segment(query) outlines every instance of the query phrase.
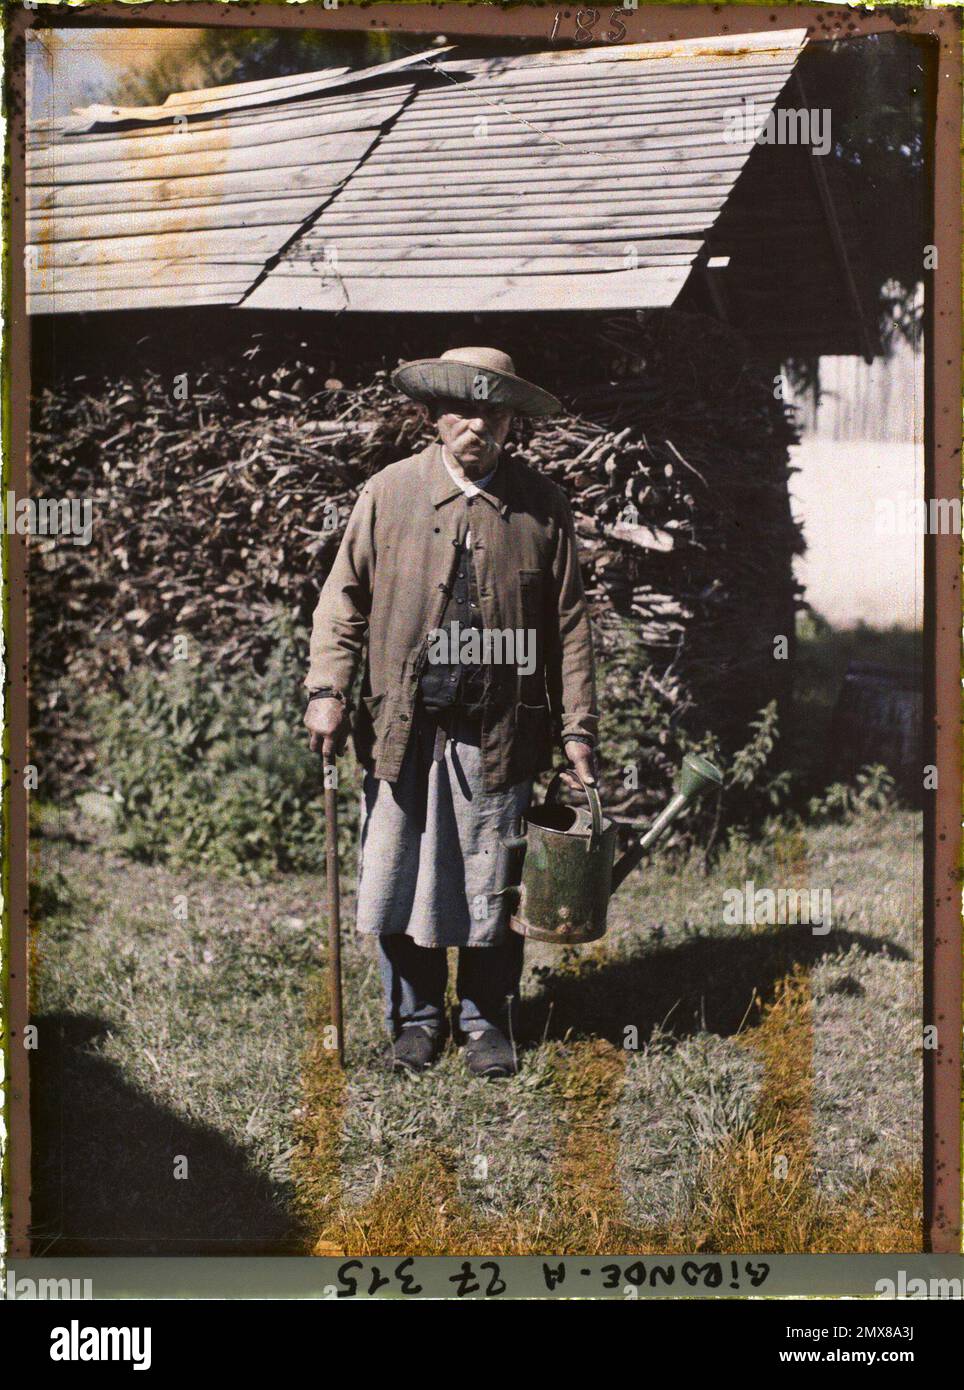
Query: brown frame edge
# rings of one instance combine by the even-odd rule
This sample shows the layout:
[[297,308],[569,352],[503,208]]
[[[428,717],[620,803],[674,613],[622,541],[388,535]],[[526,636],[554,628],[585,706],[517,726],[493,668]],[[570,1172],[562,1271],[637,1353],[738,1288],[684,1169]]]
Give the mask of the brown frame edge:
[[[926,717],[929,756],[940,768],[939,785],[925,823],[924,1023],[937,1024],[939,1047],[923,1051],[925,1247],[936,1253],[959,1253],[961,1246],[961,1079],[962,963],[961,880],[961,537],[931,536],[925,562]],[[959,136],[961,123],[961,11],[945,8],[860,12],[843,6],[644,6],[625,16],[627,42],[675,40],[760,30],[765,19],[776,30],[806,25],[809,39],[823,40],[902,31],[933,38],[939,46],[933,167],[935,268],[925,318],[925,462],[929,496],[961,496],[961,221]],[[13,342],[25,348],[30,338],[25,312],[24,227],[16,212],[24,207],[24,103],[15,99],[22,78],[26,28],[120,23],[126,26],[378,28],[425,34],[543,36],[556,5],[396,4],[291,9],[273,4],[180,3],[17,9],[7,21],[8,292],[4,403],[10,489],[28,495],[27,418],[29,356],[10,352]],[[30,1256],[30,1150],[29,1055],[20,1043],[29,1014],[28,800],[21,773],[27,761],[27,539],[6,535],[7,751],[10,772],[5,780],[4,863],[8,973],[5,999],[8,1051],[6,1187],[8,1250],[12,1258]]]

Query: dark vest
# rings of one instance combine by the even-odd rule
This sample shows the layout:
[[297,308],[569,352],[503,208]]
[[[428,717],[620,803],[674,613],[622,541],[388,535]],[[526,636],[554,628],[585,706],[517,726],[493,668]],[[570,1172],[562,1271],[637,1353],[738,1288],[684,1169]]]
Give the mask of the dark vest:
[[[481,665],[464,665],[458,662],[447,665],[425,663],[421,674],[419,687],[423,705],[431,709],[447,709],[458,707],[469,713],[480,713],[485,703],[490,682],[490,669]],[[472,628],[482,631],[484,619],[479,604],[477,580],[471,550],[461,543],[457,564],[448,593],[446,605],[439,627],[451,632],[451,623],[458,621],[460,634]]]

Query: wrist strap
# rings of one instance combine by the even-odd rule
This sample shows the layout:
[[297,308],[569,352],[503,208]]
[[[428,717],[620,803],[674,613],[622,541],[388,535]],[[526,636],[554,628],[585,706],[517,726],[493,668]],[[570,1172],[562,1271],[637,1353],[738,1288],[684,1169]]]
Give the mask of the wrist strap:
[[338,699],[341,703],[347,707],[347,697],[341,692],[329,687],[316,688],[309,691],[308,701],[309,705],[313,700],[321,698],[333,698]]

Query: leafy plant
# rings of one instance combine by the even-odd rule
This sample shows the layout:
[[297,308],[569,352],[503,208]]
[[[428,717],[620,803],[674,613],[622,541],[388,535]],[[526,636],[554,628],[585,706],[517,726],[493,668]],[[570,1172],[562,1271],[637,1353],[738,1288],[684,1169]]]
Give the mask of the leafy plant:
[[[248,673],[233,680],[212,676],[205,661],[175,663],[163,674],[142,668],[131,675],[123,691],[93,699],[90,712],[98,732],[99,764],[104,777],[120,801],[117,835],[121,848],[135,858],[261,873],[284,870],[317,870],[323,862],[325,845],[322,773],[319,758],[309,751],[301,721],[304,704],[302,644],[277,620],[275,641],[263,675]],[[357,796],[352,796],[348,758],[338,764],[344,791],[340,798],[343,851],[353,842],[357,821]]]
[[[714,732],[697,733],[688,726],[694,710],[671,679],[659,676],[650,663],[645,645],[628,623],[610,625],[601,643],[602,653],[599,664],[602,713],[600,723],[603,793],[607,809],[627,820],[643,821],[660,809],[669,798],[685,753],[703,753],[724,772],[724,787],[721,796],[708,796],[692,808],[673,832],[672,842],[678,846],[704,845],[709,855],[723,829],[738,826],[758,828],[765,818],[783,810],[796,788],[792,769],[779,765],[780,716],[777,700],[770,701],[750,723],[746,743],[735,751],[727,750]],[[626,772],[635,769],[636,783],[627,789]]]
[[856,775],[853,784],[833,783],[828,787],[823,795],[811,798],[808,804],[808,817],[814,821],[850,821],[862,815],[877,813],[888,809],[896,803],[897,798],[895,780],[883,764],[874,764],[863,767]]

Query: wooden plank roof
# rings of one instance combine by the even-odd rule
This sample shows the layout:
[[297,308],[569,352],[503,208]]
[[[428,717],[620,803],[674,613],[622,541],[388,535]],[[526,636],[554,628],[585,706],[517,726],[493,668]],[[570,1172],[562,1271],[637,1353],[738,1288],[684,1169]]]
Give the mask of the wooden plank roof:
[[[209,303],[257,308],[377,311],[654,307],[674,302],[744,166],[755,139],[793,69],[806,34],[804,30],[732,38],[556,51],[483,60],[456,59],[439,49],[361,71],[329,71],[171,95],[160,107],[91,107],[61,122],[32,126],[28,144],[28,309],[34,313]],[[751,112],[735,140],[733,112]]]

